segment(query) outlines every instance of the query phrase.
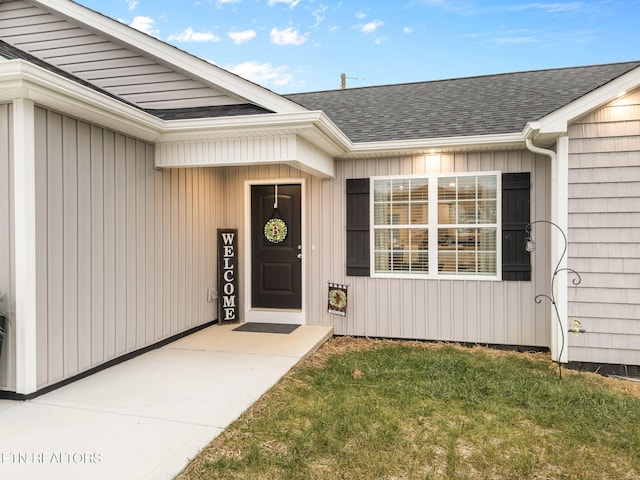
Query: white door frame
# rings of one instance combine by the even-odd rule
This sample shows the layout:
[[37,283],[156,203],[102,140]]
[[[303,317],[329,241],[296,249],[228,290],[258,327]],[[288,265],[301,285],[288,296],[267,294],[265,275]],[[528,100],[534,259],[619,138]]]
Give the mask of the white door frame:
[[[246,322],[267,323],[306,324],[306,313],[307,297],[306,293],[307,273],[307,264],[306,257],[311,251],[307,246],[306,229],[306,183],[304,178],[278,178],[275,179],[245,180],[245,225],[244,252],[245,256],[244,281],[245,298],[243,315]],[[302,247],[301,272],[301,293],[302,309],[284,309],[252,308],[251,304],[252,292],[252,263],[251,240],[253,232],[251,230],[251,186],[256,185],[269,185],[272,184],[297,184],[301,186],[301,242]]]

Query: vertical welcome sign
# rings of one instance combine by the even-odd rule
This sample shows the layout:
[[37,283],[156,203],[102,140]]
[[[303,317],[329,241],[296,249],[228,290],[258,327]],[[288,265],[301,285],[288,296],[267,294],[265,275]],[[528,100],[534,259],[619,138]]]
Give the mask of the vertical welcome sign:
[[239,320],[238,301],[238,229],[218,229],[218,290],[219,294],[218,311],[218,319],[219,323],[226,322],[236,322]]

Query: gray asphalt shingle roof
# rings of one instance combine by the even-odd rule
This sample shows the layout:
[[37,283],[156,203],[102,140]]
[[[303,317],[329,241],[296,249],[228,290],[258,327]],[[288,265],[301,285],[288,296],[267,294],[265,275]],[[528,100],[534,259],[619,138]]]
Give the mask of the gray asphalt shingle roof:
[[536,121],[640,65],[640,61],[612,64],[503,74],[424,82],[284,95],[290,99],[311,110],[323,110],[342,131],[354,142],[367,142],[513,133],[521,132],[527,122]]
[[207,107],[199,107],[168,109],[146,109],[145,111],[155,116],[164,120],[172,120],[193,119],[206,118],[223,117],[247,115],[258,115],[272,113],[273,112],[253,104],[240,104],[236,105],[223,105]]
[[[413,83],[377,86],[284,95],[284,97],[312,110],[323,110],[354,143],[366,142],[516,133],[521,132],[527,122],[538,120],[640,65],[640,61],[632,62],[512,73]],[[158,110],[144,110],[164,120],[207,118],[241,115],[258,115],[272,112],[253,104]],[[0,40],[0,56],[10,59],[21,58],[81,84],[138,108],[113,94],[74,76]]]

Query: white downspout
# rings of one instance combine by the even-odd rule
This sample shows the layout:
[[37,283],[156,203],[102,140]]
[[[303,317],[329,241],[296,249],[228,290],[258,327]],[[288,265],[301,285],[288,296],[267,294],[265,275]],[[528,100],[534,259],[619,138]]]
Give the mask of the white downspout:
[[[559,321],[552,306],[550,306],[551,330],[551,359],[560,363],[568,363],[568,322],[567,315],[568,309],[567,254],[563,257],[559,265],[558,262],[565,249],[565,241],[561,233],[557,229],[551,228],[551,239],[550,270],[552,275],[557,266],[558,270],[555,281],[555,288],[556,307],[558,311]],[[551,219],[568,237],[568,137],[564,135],[557,139],[557,151],[550,150],[535,146],[530,138],[525,139],[526,146],[529,151],[550,157],[551,163],[551,181],[552,185],[551,198]],[[542,218],[532,220],[543,220]]]

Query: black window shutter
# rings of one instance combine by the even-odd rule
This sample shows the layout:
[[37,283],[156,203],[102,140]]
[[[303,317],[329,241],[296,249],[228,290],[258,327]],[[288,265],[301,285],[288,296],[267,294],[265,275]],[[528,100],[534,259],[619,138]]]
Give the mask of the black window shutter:
[[525,246],[526,233],[525,228],[530,222],[530,196],[531,184],[529,171],[521,173],[502,173],[502,280],[509,281],[531,281],[531,270],[530,253],[526,251]]
[[346,184],[346,223],[347,221],[346,232],[347,276],[370,276],[370,227],[369,223],[370,219],[369,188],[370,182],[368,178],[363,179],[347,179]]

